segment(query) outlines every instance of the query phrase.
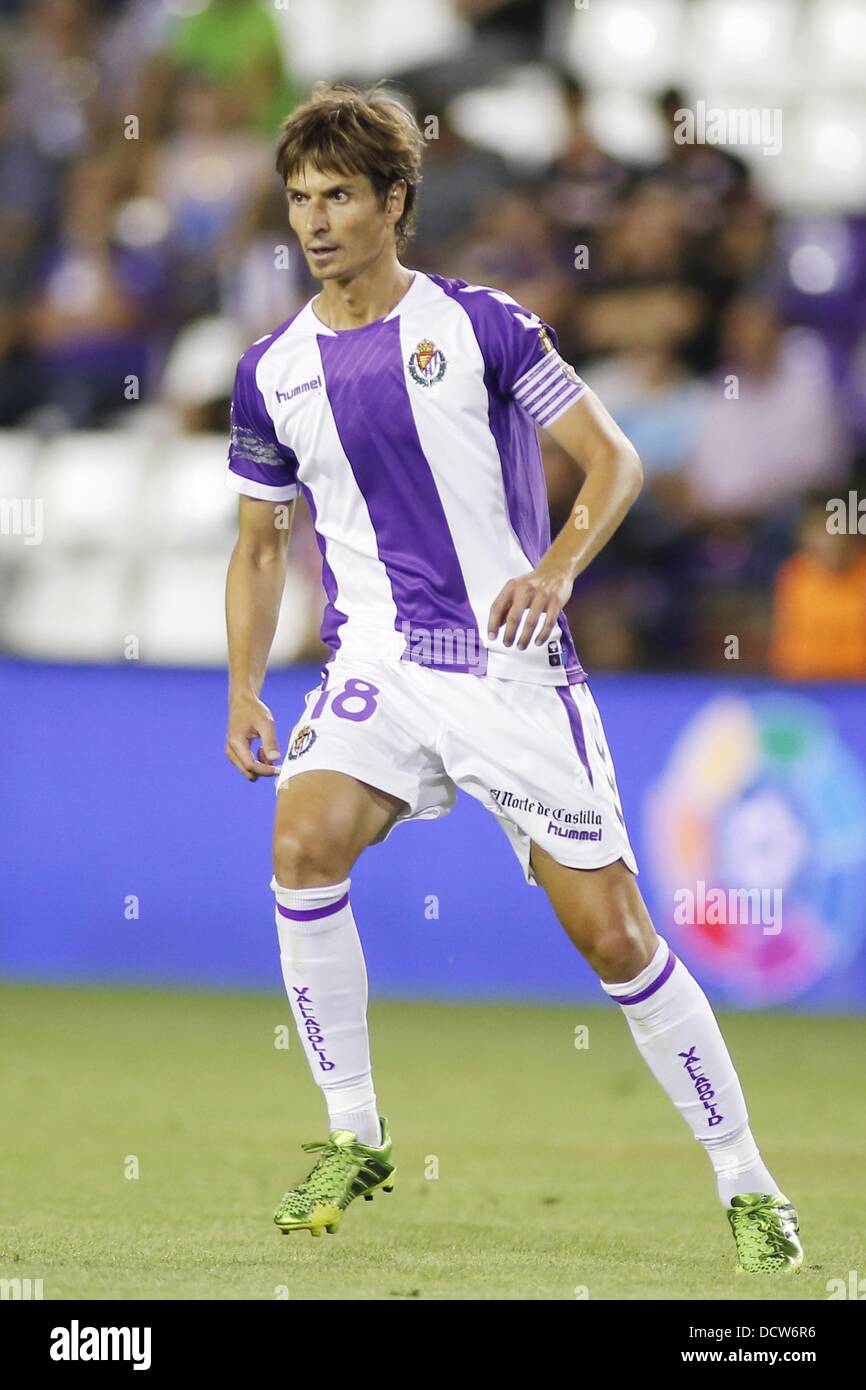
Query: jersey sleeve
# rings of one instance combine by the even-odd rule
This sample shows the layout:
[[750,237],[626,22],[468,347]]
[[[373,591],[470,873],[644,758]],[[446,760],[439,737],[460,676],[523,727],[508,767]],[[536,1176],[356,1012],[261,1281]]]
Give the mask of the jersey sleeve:
[[[481,344],[486,364],[501,395],[514,400],[542,427],[549,426],[586,392],[587,387],[570,364],[560,356],[557,335],[552,327],[504,292],[477,287],[480,293],[473,307],[478,311],[481,307],[480,292],[489,297],[483,309],[483,332]],[[467,287],[472,293],[476,287]]]
[[227,484],[234,490],[247,496],[276,503],[292,500],[298,493],[296,456],[290,448],[279,441],[255,376],[258,355],[241,357],[236,373],[231,405]]

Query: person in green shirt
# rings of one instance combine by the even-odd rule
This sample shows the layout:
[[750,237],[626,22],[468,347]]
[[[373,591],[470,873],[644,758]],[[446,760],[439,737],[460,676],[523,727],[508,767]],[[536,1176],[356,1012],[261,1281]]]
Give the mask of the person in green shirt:
[[172,66],[201,73],[223,89],[236,121],[270,132],[301,97],[300,90],[286,71],[287,63],[274,14],[258,0],[210,0],[203,10],[180,20],[170,39],[166,55]]

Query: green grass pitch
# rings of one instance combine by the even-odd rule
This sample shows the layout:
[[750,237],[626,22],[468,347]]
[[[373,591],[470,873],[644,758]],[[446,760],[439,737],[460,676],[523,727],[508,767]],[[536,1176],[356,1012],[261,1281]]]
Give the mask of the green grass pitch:
[[[379,1109],[391,1119],[398,1168],[395,1192],[349,1206],[337,1235],[280,1234],[270,1222],[282,1190],[303,1178],[314,1160],[299,1144],[326,1136],[325,1114],[282,996],[5,985],[0,990],[3,1042],[0,1279],[41,1279],[44,1299],[386,1300],[827,1299],[827,1280],[866,1272],[859,1232],[866,1112],[859,1102],[864,1021],[856,1018],[809,1018],[767,1013],[721,1015],[720,1021],[745,1089],[753,1130],[769,1167],[799,1209],[806,1257],[802,1274],[782,1279],[734,1276],[734,1246],[706,1158],[645,1067],[616,1008],[375,1002],[369,1012]],[[275,1047],[275,1031],[288,1024],[289,1051]],[[588,1027],[588,1048],[575,1048],[576,1026]]]

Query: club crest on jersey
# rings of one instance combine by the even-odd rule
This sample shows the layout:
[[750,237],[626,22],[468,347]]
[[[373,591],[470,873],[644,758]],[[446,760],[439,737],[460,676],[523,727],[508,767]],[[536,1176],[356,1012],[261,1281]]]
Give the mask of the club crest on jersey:
[[444,376],[447,364],[444,354],[435,345],[432,341],[426,339],[419,342],[415,350],[411,355],[407,364],[411,375],[415,382],[425,387],[437,384]]
[[310,748],[317,738],[316,732],[310,725],[304,725],[297,732],[288,751],[288,759],[293,760],[298,758]]
[[554,350],[554,346],[546,327],[541,326],[538,331],[539,342],[541,349],[544,353],[548,353]]

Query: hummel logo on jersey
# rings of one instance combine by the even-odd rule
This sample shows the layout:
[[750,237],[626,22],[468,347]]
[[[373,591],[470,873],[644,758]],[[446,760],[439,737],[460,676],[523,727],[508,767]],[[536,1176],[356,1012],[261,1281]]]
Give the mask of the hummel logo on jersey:
[[447,364],[444,354],[438,349],[432,341],[425,339],[418,343],[415,351],[411,355],[407,364],[411,375],[415,382],[425,387],[437,384],[444,376]]
[[286,402],[297,396],[319,389],[322,385],[321,376],[317,375],[314,379],[301,383],[287,391],[276,390],[276,398],[278,402]]

